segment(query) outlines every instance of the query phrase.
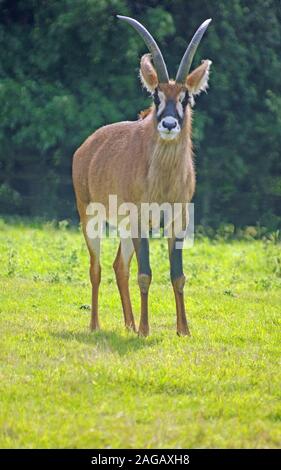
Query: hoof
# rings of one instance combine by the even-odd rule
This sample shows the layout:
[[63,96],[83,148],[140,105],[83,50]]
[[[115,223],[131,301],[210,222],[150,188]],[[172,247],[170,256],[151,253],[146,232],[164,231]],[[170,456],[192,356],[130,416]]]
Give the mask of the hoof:
[[149,335],[149,328],[147,328],[139,327],[138,334],[139,337],[148,337]]
[[183,328],[179,330],[177,330],[177,335],[181,337],[182,336],[187,336],[191,337],[191,334],[188,327],[184,328]]
[[136,333],[137,331],[135,325],[136,324],[131,323],[129,324],[125,324],[125,327],[128,332],[131,332]]
[[99,323],[95,323],[91,322],[89,328],[91,332],[94,331],[99,331],[100,329]]

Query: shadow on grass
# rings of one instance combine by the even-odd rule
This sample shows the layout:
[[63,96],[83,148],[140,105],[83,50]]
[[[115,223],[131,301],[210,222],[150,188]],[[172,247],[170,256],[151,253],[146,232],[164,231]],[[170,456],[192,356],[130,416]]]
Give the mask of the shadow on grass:
[[163,341],[160,337],[139,338],[136,334],[129,332],[123,335],[115,331],[81,332],[76,332],[62,331],[60,332],[51,332],[51,335],[57,338],[67,341],[77,341],[86,344],[92,345],[106,352],[116,352],[121,356],[133,351],[152,347]]

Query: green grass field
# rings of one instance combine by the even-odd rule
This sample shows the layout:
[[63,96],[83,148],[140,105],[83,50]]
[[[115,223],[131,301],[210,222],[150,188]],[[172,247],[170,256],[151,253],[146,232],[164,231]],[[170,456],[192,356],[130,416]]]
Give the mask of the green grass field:
[[[103,242],[102,257],[103,265],[100,304],[101,333],[88,332],[90,293],[87,252],[80,231],[50,225],[37,226],[0,222],[0,447],[25,448],[77,448],[144,448],[194,448],[279,447],[281,443],[280,329],[281,279],[280,245],[271,240],[233,241],[199,239],[193,248],[185,251],[186,302],[192,337],[180,338],[175,335],[175,306],[169,280],[168,259],[165,240],[153,240],[150,245],[153,279],[150,295],[151,336],[146,340],[124,330],[121,306],[112,268],[117,240],[107,240]],[[140,306],[136,277],[135,259],[132,266],[131,291],[137,320]]]

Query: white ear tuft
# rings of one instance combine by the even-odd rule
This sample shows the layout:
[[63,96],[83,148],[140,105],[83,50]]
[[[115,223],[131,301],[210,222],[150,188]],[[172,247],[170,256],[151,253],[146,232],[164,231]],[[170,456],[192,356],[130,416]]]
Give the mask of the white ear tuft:
[[200,81],[198,85],[198,89],[196,90],[194,94],[197,95],[198,95],[203,91],[207,92],[205,91],[208,89],[209,83],[210,66],[212,65],[212,61],[208,60],[207,61],[207,67],[205,72]]
[[208,87],[208,82],[209,78],[210,68],[212,61],[208,60],[204,60],[201,65],[194,70],[187,78],[187,86],[189,90],[190,93],[195,96],[199,95],[202,91],[206,91]]
[[155,87],[150,85],[145,79],[143,74],[140,68],[139,74],[140,80],[143,87],[149,92],[153,94],[155,90]]
[[158,79],[156,71],[152,63],[151,54],[146,54],[141,58],[140,69],[140,78],[143,86],[151,93],[153,93],[158,84]]

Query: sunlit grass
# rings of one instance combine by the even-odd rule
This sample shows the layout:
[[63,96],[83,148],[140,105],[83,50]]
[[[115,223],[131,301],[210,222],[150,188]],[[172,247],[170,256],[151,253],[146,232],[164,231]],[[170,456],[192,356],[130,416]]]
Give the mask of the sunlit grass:
[[[144,340],[124,330],[121,306],[111,266],[118,246],[115,240],[104,240],[102,254],[103,265],[100,304],[101,332],[95,334],[88,332],[90,295],[88,276],[88,257],[81,233],[77,230],[57,229],[48,224],[40,228],[18,224],[10,225],[2,222],[0,228],[0,429],[0,447],[214,447],[279,447],[281,440],[280,307],[281,293],[280,244],[261,241],[220,241],[198,240],[192,249],[185,251],[186,302],[192,338],[178,338],[175,333],[175,307],[170,283],[166,241],[156,239],[150,244],[153,279],[150,295],[151,336]],[[139,298],[136,280],[136,264],[135,259],[132,267],[131,290],[137,320],[139,315]]]

